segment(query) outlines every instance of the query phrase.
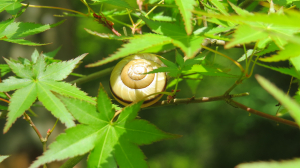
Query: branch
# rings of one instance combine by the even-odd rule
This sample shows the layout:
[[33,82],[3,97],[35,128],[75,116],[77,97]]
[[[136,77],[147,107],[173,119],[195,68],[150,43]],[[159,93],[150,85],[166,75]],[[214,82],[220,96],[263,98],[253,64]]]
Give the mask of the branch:
[[99,22],[97,23],[99,23],[105,26],[111,30],[115,35],[120,36],[122,35],[117,31],[115,30],[113,26],[114,24],[114,23],[106,19],[106,17],[100,12],[99,11],[99,15],[95,13],[93,13],[94,18]]
[[234,107],[236,107],[245,110],[250,113],[258,115],[264,118],[268,119],[281,123],[294,127],[299,128],[299,127],[295,122],[281,118],[264,113],[257,110],[252,109],[244,105],[233,100],[232,99],[232,98],[246,96],[250,94],[247,91],[246,93],[226,95],[224,95],[212,97],[188,98],[180,99],[174,99],[168,102],[168,100],[166,100],[160,101],[156,103],[149,107],[143,109],[148,109],[158,107],[173,105],[185,104],[196,103],[200,103],[216,101],[224,100],[225,101]]
[[238,108],[245,110],[250,113],[255,114],[268,119],[291,126],[298,128],[300,127],[295,123],[295,122],[281,118],[271,115],[264,113],[254,109],[251,109],[251,108],[244,105],[235,101],[231,100],[231,103],[235,104]]
[[43,138],[41,134],[31,119],[26,113],[22,114],[24,115],[24,118],[30,125],[34,130],[40,139],[40,140],[43,144]]
[[[204,40],[207,40],[209,44],[214,45],[221,46],[225,46],[228,42],[223,40],[213,39],[207,38]],[[255,45],[251,44],[245,44],[246,49],[253,49]],[[237,44],[233,47],[236,48],[243,48],[243,45],[241,44]]]
[[166,100],[160,101],[154,104],[149,107],[148,107],[144,109],[159,107],[164,106],[175,105],[184,104],[197,103],[201,103],[215,101],[225,100],[225,99],[237,97],[248,96],[249,94],[247,91],[246,93],[236,94],[227,95],[227,96],[224,95],[212,97],[205,97],[193,98],[195,97],[189,98],[177,99],[177,98],[170,100]]

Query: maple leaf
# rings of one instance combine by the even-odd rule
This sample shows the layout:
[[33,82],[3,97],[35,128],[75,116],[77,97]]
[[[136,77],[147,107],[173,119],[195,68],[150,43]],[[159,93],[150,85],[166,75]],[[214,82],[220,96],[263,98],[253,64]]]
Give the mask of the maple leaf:
[[7,63],[11,69],[16,75],[17,77],[12,76],[7,79],[3,80],[3,83],[0,83],[0,92],[6,92],[16,90],[11,96],[10,103],[8,109],[7,120],[6,124],[4,128],[4,133],[8,131],[8,130],[18,117],[20,117],[35,101],[38,98],[49,111],[63,123],[68,127],[75,126],[74,119],[72,115],[68,111],[63,103],[57,97],[54,93],[66,96],[72,97],[92,103],[96,104],[95,103],[94,99],[86,95],[87,94],[76,87],[64,82],[59,82],[66,78],[72,71],[80,60],[84,58],[88,54],[84,54],[74,59],[69,61],[65,61],[54,63],[47,65],[43,55],[41,55],[37,58],[36,62],[31,62],[31,64],[26,64],[24,65],[14,60],[9,60],[4,58]]
[[[0,40],[1,40],[22,45],[37,46],[46,45],[50,43],[42,44],[36,43],[23,39],[25,37],[30,35],[34,35],[45,31],[49,29],[59,25],[65,21],[66,20],[63,20],[57,23],[49,25],[50,24],[45,24],[45,25],[33,23],[19,22],[14,22],[16,18],[13,18],[0,22]],[[1,10],[1,3],[0,5],[0,12]]]
[[43,164],[57,160],[62,160],[82,155],[86,153],[90,152],[88,159],[88,167],[101,168],[110,168],[120,166],[120,168],[136,167],[137,168],[144,168],[148,167],[144,155],[137,145],[149,144],[156,141],[164,139],[177,137],[177,135],[172,135],[164,132],[158,129],[147,121],[140,119],[135,119],[142,104],[142,101],[126,107],[121,112],[116,121],[114,121],[115,113],[113,106],[102,85],[100,87],[97,102],[97,106],[92,105],[87,102],[61,96],[60,97],[74,117],[81,123],[75,127],[70,128],[66,130],[66,133],[59,135],[54,143],[50,144],[49,149],[32,164],[29,168],[36,168]]

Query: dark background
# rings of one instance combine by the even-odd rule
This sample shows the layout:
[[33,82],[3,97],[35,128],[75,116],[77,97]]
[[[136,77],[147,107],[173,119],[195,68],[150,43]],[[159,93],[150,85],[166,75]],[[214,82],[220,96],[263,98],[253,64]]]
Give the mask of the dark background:
[[[155,108],[142,110],[139,114],[140,117],[149,121],[164,131],[182,135],[182,137],[177,139],[158,142],[140,147],[146,155],[150,168],[231,168],[240,163],[265,160],[275,160],[290,159],[300,156],[300,134],[298,129],[281,124],[253,115],[229,105],[224,101],[206,103],[181,105]],[[31,41],[43,43],[53,42],[49,45],[37,47],[26,46],[0,41],[0,56],[8,58],[24,57],[28,59],[35,48],[40,52],[50,52],[62,45],[62,47],[55,58],[65,60],[76,57],[84,53],[89,53],[80,66],[74,71],[85,75],[113,66],[116,62],[94,68],[85,68],[84,65],[95,62],[114,53],[123,43],[119,41],[98,38],[87,33],[83,28],[106,33],[112,33],[107,29],[90,18],[78,18],[72,17],[62,18],[52,16],[61,14],[62,11],[50,9],[29,8],[17,21],[42,23],[44,24],[57,22],[63,19],[67,19],[62,25],[37,35],[25,38]],[[42,154],[42,145],[35,133],[25,120],[20,117],[6,134],[0,134],[0,155],[12,155],[0,164],[0,168],[26,168],[38,156]],[[236,93],[250,92],[249,96],[234,99],[247,106],[274,115],[278,109],[276,100],[259,86],[253,75],[231,92]],[[177,98],[220,96],[236,81],[232,78],[216,77],[209,77],[205,76],[194,94],[183,81],[178,85],[181,91],[177,94]],[[253,74],[259,74],[267,78],[284,91],[288,90],[291,77],[257,66]],[[55,118],[43,108],[39,107],[32,108],[39,116],[32,119],[44,137],[48,129],[53,127]],[[44,1],[30,0],[30,4],[61,7],[86,12],[85,6],[79,1]],[[108,83],[109,75],[79,86],[91,96],[96,96],[100,81],[104,86],[106,90],[110,95]],[[239,72],[235,65],[222,57],[217,56],[214,62],[230,69],[234,73]],[[230,56],[234,59],[238,59],[244,52],[240,49],[225,50],[219,47],[220,51]],[[54,141],[56,136],[66,128],[59,123],[49,140],[49,144]],[[174,50],[162,56],[174,61]],[[8,19],[10,15],[3,11],[0,15],[0,21]],[[293,83],[290,93],[291,96],[296,92],[298,85]],[[130,24],[128,16],[121,16],[117,18]],[[53,162],[48,167],[57,167],[63,162]],[[0,130],[4,129],[5,119],[0,119]],[[123,34],[122,26],[115,24],[115,28]],[[287,61],[275,64],[277,66],[288,66]],[[84,160],[76,168],[86,167]],[[68,77],[67,82],[76,79],[76,77]],[[104,10],[114,8],[111,6],[104,6]],[[4,63],[4,59],[0,58],[0,63]],[[147,26],[142,29],[147,32]],[[126,32],[132,32],[128,27]],[[283,117],[291,119],[288,115]],[[163,7],[156,10],[163,10]]]

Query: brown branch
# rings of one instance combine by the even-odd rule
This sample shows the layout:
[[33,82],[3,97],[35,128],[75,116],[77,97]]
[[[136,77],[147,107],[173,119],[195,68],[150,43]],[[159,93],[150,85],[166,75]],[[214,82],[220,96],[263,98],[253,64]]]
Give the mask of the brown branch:
[[[204,40],[207,40],[209,44],[214,45],[221,46],[225,46],[228,42],[223,40],[213,39],[207,38]],[[245,44],[246,49],[253,49],[255,45],[251,44]],[[236,48],[243,48],[243,45],[241,44],[237,44],[233,47]]]
[[39,137],[41,141],[42,142],[43,142],[43,138],[41,134],[35,125],[32,121],[30,117],[25,113],[23,114],[24,116],[24,118],[30,125],[34,130]]
[[[24,118],[30,125],[34,130],[40,139],[40,140],[43,144],[43,138],[41,134],[31,119],[27,114],[28,113],[24,112]],[[5,102],[9,103],[11,102],[7,100]],[[3,100],[5,100],[4,98]]]
[[184,104],[197,103],[201,103],[215,101],[225,100],[225,99],[237,97],[248,96],[249,94],[247,91],[246,93],[236,94],[228,95],[226,96],[224,95],[212,97],[201,97],[197,98],[191,97],[193,98],[187,98],[177,99],[177,98],[170,100],[166,100],[160,101],[154,104],[149,107],[148,107],[144,109],[159,107],[164,106],[175,105]]
[[268,119],[291,126],[298,128],[299,128],[299,124],[298,126],[295,122],[281,118],[271,115],[267,114],[251,108],[244,105],[235,101],[231,100],[231,103],[235,104],[238,108],[245,110],[250,113],[255,114]]
[[0,101],[7,102],[5,103],[9,103],[11,102],[5,99],[1,98],[0,97]]
[[258,115],[264,118],[268,119],[281,123],[291,126],[299,128],[299,127],[295,122],[281,118],[264,113],[257,110],[252,109],[244,105],[233,100],[231,99],[235,97],[240,97],[249,95],[250,94],[246,92],[246,93],[226,95],[217,96],[213,97],[208,97],[192,98],[174,99],[168,102],[168,100],[166,100],[160,101],[156,103],[149,107],[145,108],[146,109],[158,107],[173,105],[187,104],[194,103],[200,103],[216,101],[224,100],[225,101],[234,107],[240,108],[245,110],[250,113]]
[[115,35],[120,36],[122,35],[117,31],[115,30],[113,26],[114,24],[114,23],[108,20],[107,19],[100,11],[99,15],[95,13],[93,13],[94,18],[101,24],[105,26],[111,30]]

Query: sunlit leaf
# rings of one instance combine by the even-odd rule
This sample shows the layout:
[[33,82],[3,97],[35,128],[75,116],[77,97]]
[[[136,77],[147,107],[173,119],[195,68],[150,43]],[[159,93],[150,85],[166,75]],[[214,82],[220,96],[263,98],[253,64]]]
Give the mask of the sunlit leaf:
[[49,44],[49,43],[43,44],[35,43],[21,38],[23,38],[27,36],[37,34],[43,32],[64,22],[64,20],[57,23],[51,25],[47,24],[44,25],[40,24],[32,23],[18,22],[14,22],[13,23],[14,19],[8,19],[8,20],[1,22],[0,23],[0,40],[3,40],[8,42],[20,44],[22,45],[37,46]]
[[[43,55],[39,55],[35,49],[32,57],[35,62],[22,61],[9,60],[5,59],[9,66],[18,78],[14,77],[10,77],[4,80],[0,85],[0,92],[7,92],[13,90],[17,90],[12,95],[9,105],[7,122],[3,132],[7,132],[16,119],[22,115],[34,102],[38,98],[49,111],[63,123],[68,127],[75,126],[74,118],[68,111],[65,106],[55,94],[76,98],[82,101],[86,101],[93,104],[96,104],[95,100],[74,86],[58,81],[67,77],[79,62],[86,54],[69,61],[64,61],[47,65],[45,61],[45,57]],[[24,63],[24,65],[18,62]]]
[[156,33],[161,34],[168,38],[173,44],[181,49],[188,58],[193,58],[196,54],[201,48],[201,44],[202,44],[205,38],[206,37],[201,36],[189,35],[188,36],[183,26],[180,26],[172,23],[164,22],[160,22],[151,20],[144,17],[141,18],[145,21],[145,22],[150,28],[150,29]]
[[194,7],[196,4],[195,0],[175,0],[176,3],[179,8],[179,10],[183,19],[183,20],[185,23],[185,29],[188,35],[190,35],[192,32],[193,27],[192,24],[192,10],[194,10]]
[[7,74],[7,73],[11,71],[11,70],[7,64],[0,64],[0,70],[1,74],[0,77],[2,77]]
[[277,67],[274,67],[263,64],[257,62],[256,64],[260,66],[262,66],[266,68],[271,69],[275,71],[277,71],[284,74],[292,76],[296,78],[300,78],[300,74],[298,74],[296,69],[294,68]]
[[285,60],[289,59],[293,57],[297,57],[300,56],[300,51],[299,49],[300,45],[292,43],[290,43],[286,45],[284,50],[279,51],[277,55],[273,55],[270,57],[260,58],[261,61],[270,62],[276,62]]
[[109,57],[92,64],[87,65],[87,67],[93,67],[102,65],[107,63],[124,57],[133,54],[135,54],[142,51],[155,46],[161,46],[170,43],[171,41],[172,40],[167,37],[163,36],[154,34],[144,34],[146,35],[135,36],[137,37],[130,40],[129,39],[129,43],[123,45],[123,47],[119,49],[116,53]]
[[34,83],[31,84],[18,90],[12,95],[10,100],[11,102],[9,105],[9,109],[8,107],[9,112],[7,116],[7,121],[4,128],[4,133],[8,131],[8,130],[18,117],[19,117],[33,104],[37,97],[37,91],[36,84]]
[[[99,90],[97,108],[83,101],[81,103],[77,100],[64,97],[61,97],[63,101],[74,116],[79,121],[86,124],[80,124],[75,127],[66,130],[66,133],[59,135],[54,143],[50,144],[49,149],[32,164],[29,168],[36,168],[43,164],[58,160],[74,157],[90,152],[88,159],[88,167],[103,168],[107,168],[116,167],[118,163],[120,168],[134,167],[147,168],[148,166],[145,160],[145,157],[137,145],[143,145],[152,143],[152,142],[169,138],[175,138],[175,135],[168,134],[156,128],[155,126],[144,120],[136,119],[139,109],[143,102],[139,102],[130,106],[124,108],[116,121],[114,123],[112,120],[114,116],[114,111],[112,111],[110,100],[104,90],[102,85]],[[96,111],[98,108],[99,112]]]

